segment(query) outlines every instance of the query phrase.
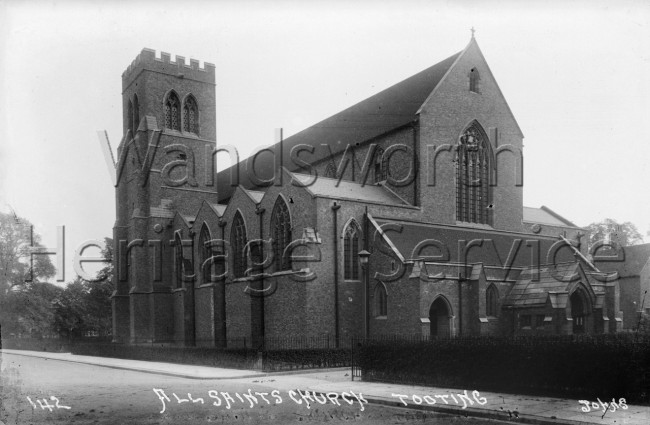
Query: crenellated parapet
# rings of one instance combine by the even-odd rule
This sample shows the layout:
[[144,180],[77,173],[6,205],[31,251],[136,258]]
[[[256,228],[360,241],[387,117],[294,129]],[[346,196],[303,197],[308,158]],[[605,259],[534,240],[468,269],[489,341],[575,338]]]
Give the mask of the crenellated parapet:
[[200,67],[199,60],[194,59],[190,59],[189,64],[186,63],[185,57],[176,55],[172,62],[170,53],[160,52],[160,57],[156,57],[156,51],[145,47],[122,74],[122,84],[123,90],[127,88],[140,73],[145,70],[167,74],[180,78],[190,79],[206,83],[215,83],[215,64],[204,62],[204,67]]

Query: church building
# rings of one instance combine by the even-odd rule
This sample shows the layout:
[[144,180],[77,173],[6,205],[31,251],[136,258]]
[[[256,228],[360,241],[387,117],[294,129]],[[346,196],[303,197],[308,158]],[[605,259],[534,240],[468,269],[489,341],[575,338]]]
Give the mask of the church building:
[[[118,148],[114,250],[113,336],[118,343],[160,342],[191,346],[258,346],[264,341],[291,336],[325,338],[338,346],[355,337],[406,335],[429,337],[618,332],[623,326],[618,279],[599,270],[587,253],[587,232],[548,208],[523,207],[523,135],[473,35],[464,50],[284,140],[279,131],[275,145],[240,163],[232,149],[216,141],[215,65],[177,57],[144,49],[123,74],[123,138]],[[216,170],[217,151],[230,152],[234,165],[226,170]]]

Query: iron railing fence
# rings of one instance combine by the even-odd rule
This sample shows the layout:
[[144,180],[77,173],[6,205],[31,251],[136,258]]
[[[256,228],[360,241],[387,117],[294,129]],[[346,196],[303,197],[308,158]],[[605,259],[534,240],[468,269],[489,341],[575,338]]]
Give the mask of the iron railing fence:
[[486,391],[509,392],[536,395],[582,397],[625,397],[643,403],[650,403],[650,335],[638,333],[619,333],[592,335],[547,335],[506,337],[484,336],[467,336],[451,338],[429,338],[418,335],[399,335],[354,339],[351,355],[351,379],[426,386],[475,389]]

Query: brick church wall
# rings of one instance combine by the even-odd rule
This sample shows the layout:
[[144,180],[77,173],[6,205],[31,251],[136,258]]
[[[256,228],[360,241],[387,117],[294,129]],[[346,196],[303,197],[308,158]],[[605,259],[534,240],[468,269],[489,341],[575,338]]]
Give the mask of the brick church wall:
[[[349,160],[344,172],[340,178],[361,183],[366,176],[365,184],[371,185],[376,183],[374,173],[374,159],[370,158],[371,162],[366,175],[362,173],[364,164],[366,160],[372,144],[376,144],[378,148],[383,149],[386,154],[386,158],[390,157],[388,162],[390,176],[397,181],[406,180],[408,184],[393,185],[388,181],[387,185],[390,189],[407,202],[413,205],[418,205],[419,201],[415,187],[415,179],[407,179],[410,173],[415,173],[417,169],[416,158],[416,153],[414,145],[416,138],[416,126],[412,125],[399,128],[366,142],[359,146],[351,146],[347,154],[340,152],[313,165],[319,176],[325,176],[328,165],[333,163],[337,170],[345,161]],[[392,146],[406,146],[406,151],[385,152]],[[331,147],[335,150],[339,147]]]
[[[517,149],[522,149],[522,135],[485,61],[476,44],[470,43],[469,47],[435,90],[429,101],[421,108],[419,124],[420,138],[419,154],[423,170],[431,170],[433,162],[430,158],[430,145],[438,147],[445,144],[456,145],[462,132],[473,120],[477,120],[490,138],[493,149],[497,148],[495,141],[500,145],[511,144]],[[454,153],[440,153],[435,164],[436,177],[434,186],[427,184],[427,172],[420,172],[417,184],[421,194],[424,221],[452,224],[456,224],[455,172]],[[497,186],[492,188],[492,226],[496,229],[521,231],[523,194],[522,187],[515,186],[514,171],[517,165],[508,152],[498,155],[498,167]],[[477,68],[480,74],[479,93],[469,92],[469,73],[472,68]]]
[[[404,186],[386,182],[386,187],[411,205],[395,205],[351,199],[354,195],[338,198],[336,193],[312,197],[309,189],[292,185],[289,173],[282,174],[283,185],[256,188],[253,194],[240,187],[227,195],[229,202],[221,218],[206,202],[217,203],[211,153],[216,145],[214,66],[207,63],[202,71],[195,60],[186,66],[182,57],[173,62],[165,54],[159,61],[146,48],[123,75],[124,129],[129,128],[128,103],[137,94],[141,120],[148,130],[137,135],[126,156],[123,175],[116,192],[117,218],[114,233],[116,246],[141,238],[144,246],[132,248],[132,265],[125,281],[117,280],[113,307],[115,340],[173,340],[180,344],[216,345],[223,336],[222,320],[225,314],[225,335],[231,346],[257,346],[262,338],[340,336],[341,341],[364,335],[365,315],[369,315],[369,335],[430,335],[429,312],[433,302],[443,296],[450,309],[452,335],[509,333],[518,328],[518,314],[499,309],[513,281],[494,282],[499,293],[498,317],[487,317],[485,292],[495,278],[485,275],[434,280],[419,275],[411,260],[413,246],[400,244],[405,265],[393,251],[362,244],[376,235],[374,228],[363,218],[366,211],[374,218],[433,224],[428,230],[450,248],[452,262],[458,255],[459,240],[494,239],[495,244],[475,245],[465,261],[487,263],[505,260],[512,239],[540,240],[542,254],[560,233],[573,240],[583,229],[543,225],[538,235],[533,232],[530,223],[523,223],[523,191],[514,173],[519,164],[508,151],[497,156],[496,185],[491,190],[489,225],[458,223],[456,217],[456,167],[453,156],[461,134],[475,119],[485,132],[494,151],[507,144],[520,153],[523,137],[474,39],[410,122],[352,147],[349,153],[351,160],[341,178],[360,182],[362,169],[371,144],[377,144],[386,151],[397,145],[407,146],[408,152],[396,152],[389,163],[389,174],[399,181],[414,167],[417,177]],[[263,280],[233,277],[233,255],[229,256],[227,266],[229,272],[225,282],[205,282],[201,274],[199,238],[202,224],[207,223],[212,237],[230,242],[234,217],[239,211],[245,223],[247,241],[272,238],[272,210],[279,196],[285,200],[291,214],[292,239],[300,239],[305,228],[315,229],[321,241],[295,250],[294,255],[318,254],[320,261],[294,262],[293,271],[308,267],[317,279],[308,280],[286,275],[266,276]],[[191,93],[199,104],[200,135],[164,128],[163,98],[173,88],[181,100]],[[369,287],[366,293],[363,269],[356,280],[344,279],[344,229],[353,218],[363,231],[358,248],[371,250]],[[193,262],[195,280],[177,283],[173,239],[177,230],[194,245],[182,255]],[[149,175],[143,175],[140,168],[156,125],[163,132]],[[612,330],[617,328],[617,286],[608,287],[607,309]],[[376,285],[386,287],[388,307],[386,317],[377,317]],[[152,276],[154,250],[149,242],[161,239],[161,280]],[[313,165],[321,177],[330,163],[338,166],[345,159],[341,153]],[[568,322],[563,312],[551,312],[557,332],[567,332]],[[478,92],[469,91],[469,71],[475,67],[480,75]],[[177,181],[189,172],[189,181],[183,184],[163,179],[171,161],[178,161],[169,178]],[[450,145],[452,150],[433,159],[430,146]],[[369,161],[367,185],[375,184],[374,161]],[[395,268],[404,268],[404,273],[394,279],[383,277]],[[252,296],[250,289],[272,288],[264,297]],[[172,145],[185,145],[185,150],[170,152]],[[573,254],[565,248],[558,257],[564,259]],[[428,184],[435,171],[435,185]],[[631,306],[623,305],[626,316]],[[529,262],[528,250],[521,248]],[[419,237],[420,228],[411,231]],[[366,298],[371,308],[366,313]],[[274,273],[272,266],[264,271]]]

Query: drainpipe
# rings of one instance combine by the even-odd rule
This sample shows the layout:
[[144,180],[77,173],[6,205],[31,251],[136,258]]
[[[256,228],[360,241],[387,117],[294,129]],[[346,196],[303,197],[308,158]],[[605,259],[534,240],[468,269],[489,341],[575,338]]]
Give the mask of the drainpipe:
[[458,296],[459,300],[458,317],[459,315],[458,322],[458,337],[462,336],[463,330],[462,326],[463,324],[462,316],[463,312],[463,308],[462,287],[462,283],[465,279],[463,275],[464,271],[459,273],[458,284]]
[[[369,261],[365,268],[365,325],[366,333],[365,337],[369,339],[370,324],[369,315],[370,304],[369,297],[370,275],[370,265]],[[369,233],[369,227],[368,208],[366,205],[364,216],[364,250],[369,251],[369,246],[368,242],[369,238],[368,231]]]
[[[196,346],[196,310],[195,305],[196,301],[195,292],[195,285],[196,281],[194,277],[189,284],[189,289],[191,289],[191,321],[192,331],[190,345],[192,346]],[[191,239],[191,257],[192,265],[196,264],[195,263],[195,255],[194,248],[195,244],[194,241],[196,233],[192,230],[189,230],[189,235]]]
[[[260,240],[259,249],[259,258],[262,262],[264,261],[263,228],[263,215],[266,209],[257,207],[255,211],[259,218],[259,236]],[[265,340],[265,309],[264,311],[265,297],[263,293],[260,298],[260,335],[262,342],[262,348],[264,348]],[[264,289],[264,285],[263,268],[260,272],[259,283],[260,281],[260,289]]]
[[[219,291],[221,299],[220,308],[222,313],[220,318],[221,322],[219,325],[219,338],[222,342],[222,347],[225,348],[227,347],[227,331],[226,322],[227,318],[226,309],[226,283],[225,278],[220,281]],[[221,229],[222,250],[224,255],[226,254],[225,235],[225,228],[228,223],[224,220],[220,219],[218,224]],[[226,258],[224,262],[224,271],[227,270]]]
[[339,348],[340,339],[339,330],[339,314],[338,291],[338,276],[339,272],[338,267],[339,262],[338,251],[338,236],[337,215],[337,211],[341,208],[335,201],[331,208],[333,213],[333,247],[334,269],[334,305],[335,327],[335,347]]
[[419,151],[419,147],[417,129],[417,125],[418,121],[416,120],[411,123],[411,125],[413,132],[413,154],[412,165],[414,168],[415,177],[413,181],[413,205],[418,207],[419,203],[419,197],[418,190],[419,192],[418,183],[418,163],[417,159],[420,155]]

